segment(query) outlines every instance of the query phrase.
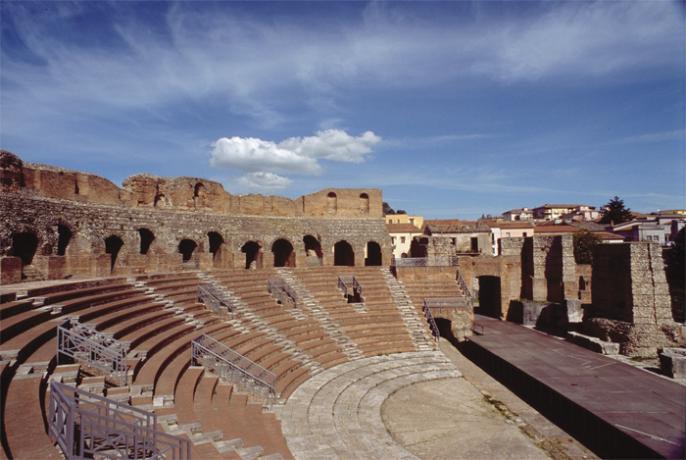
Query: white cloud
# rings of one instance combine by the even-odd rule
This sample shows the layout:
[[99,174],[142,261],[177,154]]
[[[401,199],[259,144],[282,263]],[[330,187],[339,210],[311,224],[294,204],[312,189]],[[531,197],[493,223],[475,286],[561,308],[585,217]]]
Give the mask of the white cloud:
[[212,146],[210,165],[221,168],[234,168],[238,170],[252,172],[240,179],[240,184],[252,188],[283,188],[289,186],[292,180],[274,173],[278,172],[289,172],[301,175],[315,175],[321,172],[322,168],[318,160],[359,163],[363,162],[375,146],[382,138],[371,131],[367,131],[358,136],[353,136],[342,130],[329,129],[316,132],[313,136],[288,138],[278,143],[257,138],[225,137],[218,139]]
[[293,182],[289,179],[270,172],[254,172],[238,178],[238,183],[243,186],[250,189],[277,190],[288,187]]

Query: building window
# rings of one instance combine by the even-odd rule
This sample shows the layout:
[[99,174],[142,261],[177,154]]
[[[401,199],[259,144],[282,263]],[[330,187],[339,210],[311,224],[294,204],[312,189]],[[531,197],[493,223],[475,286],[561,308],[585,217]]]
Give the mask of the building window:
[[400,236],[400,240],[401,244],[404,244],[406,241],[406,237],[402,236],[401,238]]
[[395,237],[391,237],[391,240],[392,244],[395,244]]
[[410,224],[414,225],[414,218],[410,218],[410,220],[409,218]]
[[523,232],[523,237],[526,238],[527,236],[527,232]]
[[510,232],[506,232],[506,237],[511,237],[511,233]]
[[451,243],[454,247],[456,244],[456,238],[452,237],[454,238],[451,238]]

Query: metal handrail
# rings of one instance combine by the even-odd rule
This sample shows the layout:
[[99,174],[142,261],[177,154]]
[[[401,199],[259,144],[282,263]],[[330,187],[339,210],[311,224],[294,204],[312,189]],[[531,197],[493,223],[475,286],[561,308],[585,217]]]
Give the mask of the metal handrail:
[[231,367],[246,376],[268,387],[271,392],[275,393],[276,375],[228,346],[220,342],[207,334],[203,334],[202,336],[192,341],[192,358],[195,364],[200,364],[201,360],[208,355]]
[[470,305],[468,301],[465,297],[428,297],[424,299],[424,305],[428,308],[461,308],[465,306],[465,302],[468,306]]
[[[338,288],[342,290],[343,294],[346,298],[350,295],[358,295],[362,298],[362,286],[354,275],[338,275]],[[349,288],[352,288],[352,294],[348,293]]]
[[61,356],[67,356],[110,375],[117,380],[125,382],[129,366],[125,361],[130,348],[130,342],[117,340],[110,335],[96,330],[94,326],[80,323],[76,318],[69,318],[66,322],[57,327],[57,363],[59,364]]
[[53,380],[50,385],[49,414],[49,425],[48,430],[50,438],[57,443],[67,458],[91,458],[107,450],[115,450],[119,452],[114,455],[137,459],[177,459],[182,460],[191,459],[190,440],[176,437],[156,430],[157,417],[154,413],[121,403]]
[[426,298],[424,302],[423,309],[424,315],[430,326],[432,334],[437,342],[439,341],[440,335],[437,325],[429,307],[427,307]]
[[267,286],[268,292],[274,296],[281,304],[291,303],[296,306],[298,300],[298,296],[294,289],[281,277],[272,277],[267,282]]
[[464,279],[459,271],[457,273],[457,281],[458,285],[464,294],[467,299],[469,305],[473,307],[473,298],[471,293]]

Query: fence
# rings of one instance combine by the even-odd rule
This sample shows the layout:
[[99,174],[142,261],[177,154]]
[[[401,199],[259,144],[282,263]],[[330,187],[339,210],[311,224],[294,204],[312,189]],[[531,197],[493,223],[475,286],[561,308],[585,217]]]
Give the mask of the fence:
[[190,441],[167,434],[156,430],[156,414],[91,393],[53,381],[50,386],[50,395],[48,407],[48,429],[51,440],[57,444],[68,459],[98,458],[103,459],[152,459],[190,460],[191,456]]

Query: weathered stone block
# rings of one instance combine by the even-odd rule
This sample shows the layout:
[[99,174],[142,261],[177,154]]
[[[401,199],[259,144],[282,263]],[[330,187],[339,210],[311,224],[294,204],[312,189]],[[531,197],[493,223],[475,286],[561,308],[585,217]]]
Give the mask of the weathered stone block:
[[575,331],[570,331],[567,335],[567,339],[572,342],[583,347],[593,351],[607,355],[619,354],[620,350],[620,344],[601,340],[596,337],[589,336]]
[[686,348],[680,348],[672,347],[662,349],[659,354],[660,365],[662,370],[668,375],[676,379],[686,379]]
[[20,282],[22,273],[22,263],[20,258],[8,256],[6,257],[0,257],[0,284],[8,284]]

